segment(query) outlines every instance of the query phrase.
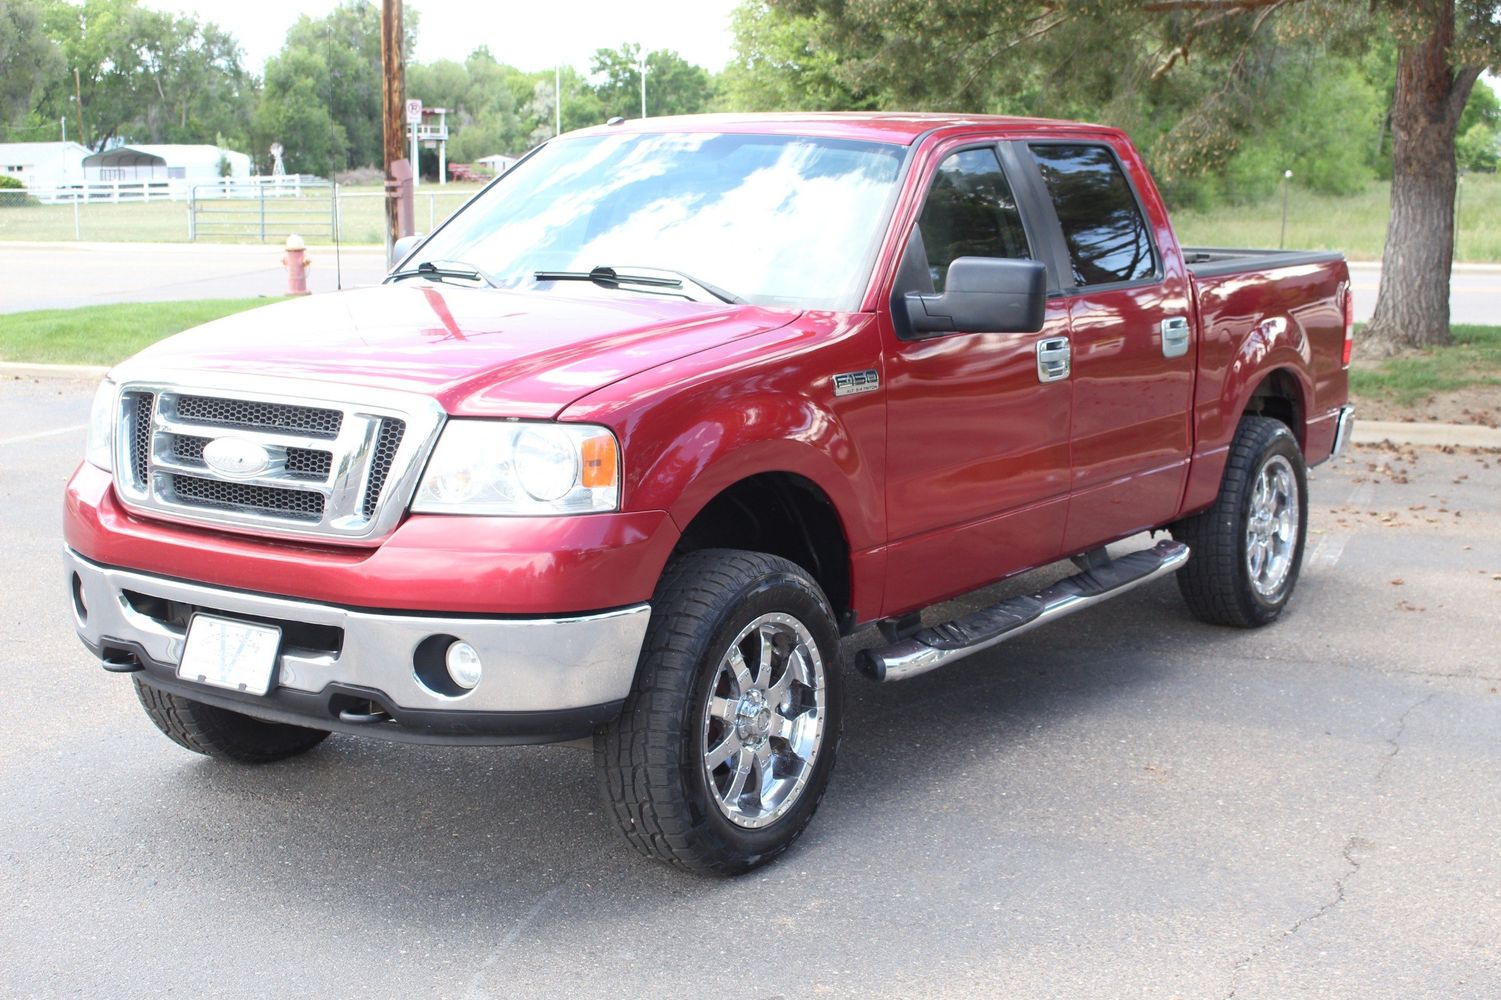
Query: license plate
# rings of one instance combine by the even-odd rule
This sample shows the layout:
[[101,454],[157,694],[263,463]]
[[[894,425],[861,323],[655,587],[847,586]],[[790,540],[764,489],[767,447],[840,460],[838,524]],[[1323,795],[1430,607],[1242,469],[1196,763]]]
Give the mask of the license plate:
[[182,679],[263,696],[270,688],[279,650],[281,631],[278,627],[230,620],[197,613],[190,621],[184,650],[176,675]]

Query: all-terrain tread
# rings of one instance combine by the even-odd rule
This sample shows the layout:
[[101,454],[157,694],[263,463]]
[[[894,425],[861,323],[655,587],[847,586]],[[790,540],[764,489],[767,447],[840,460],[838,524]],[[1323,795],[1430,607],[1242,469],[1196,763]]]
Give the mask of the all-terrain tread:
[[[1186,565],[1176,574],[1179,589],[1192,614],[1207,623],[1247,628],[1263,626],[1276,618],[1281,609],[1260,609],[1249,595],[1242,565],[1242,509],[1263,455],[1280,438],[1287,438],[1297,451],[1296,441],[1287,425],[1274,418],[1252,415],[1242,417],[1229,451],[1219,493],[1213,505],[1201,513],[1176,522],[1170,527],[1173,538],[1188,545],[1192,553]],[[1296,563],[1286,591],[1290,595],[1298,570]],[[1306,489],[1302,498],[1303,515],[1306,519],[1307,502]]]
[[303,753],[315,746],[329,735],[327,731],[263,721],[163,691],[134,678],[137,697],[149,718],[163,734],[183,748],[207,756],[251,764],[270,763]]
[[[682,724],[709,639],[732,608],[733,597],[749,586],[773,577],[795,577],[820,595],[817,585],[800,566],[768,554],[729,549],[705,549],[675,558],[659,583],[640,662],[652,667],[640,669],[618,721],[595,736],[595,767],[603,799],[628,842],[641,854],[699,874],[733,876],[781,855],[802,832],[822,797],[827,784],[808,791],[815,796],[801,826],[775,848],[750,860],[706,848],[705,817],[699,816],[682,791],[686,778],[678,743],[684,739]],[[834,755],[841,733],[826,732],[822,753]],[[835,628],[825,599],[822,604],[829,629]]]

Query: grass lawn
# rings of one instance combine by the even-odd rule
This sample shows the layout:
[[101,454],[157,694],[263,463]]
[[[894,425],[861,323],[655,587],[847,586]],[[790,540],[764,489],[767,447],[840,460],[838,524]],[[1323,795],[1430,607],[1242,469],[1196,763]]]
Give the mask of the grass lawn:
[[114,364],[165,337],[215,319],[280,300],[263,298],[104,305],[0,314],[0,360],[15,362],[103,365]]
[[1357,341],[1357,363],[1351,372],[1351,393],[1364,397],[1387,400],[1402,406],[1410,405],[1435,394],[1476,387],[1501,386],[1501,326],[1454,325],[1452,329],[1455,342],[1453,346],[1426,350],[1363,365],[1359,362]]
[[[1341,250],[1352,260],[1380,260],[1389,216],[1390,184],[1378,183],[1355,195],[1346,197],[1319,195],[1295,188],[1290,191],[1286,244],[1288,248]],[[1172,218],[1179,237],[1185,245],[1274,248],[1279,244],[1281,222],[1281,200],[1280,196],[1248,206],[1222,206],[1206,211],[1172,210]],[[1471,175],[1465,176],[1460,201],[1458,260],[1472,262],[1501,261],[1501,227],[1494,221],[1501,218],[1501,175]]]

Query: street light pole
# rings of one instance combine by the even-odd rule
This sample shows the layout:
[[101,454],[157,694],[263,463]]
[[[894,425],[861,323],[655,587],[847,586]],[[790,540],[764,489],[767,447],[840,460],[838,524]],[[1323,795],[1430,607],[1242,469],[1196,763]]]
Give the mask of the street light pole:
[[638,53],[639,61],[640,90],[641,94],[641,116],[643,119],[647,116],[646,93],[646,75],[647,71],[646,60],[646,53],[643,44]]
[[560,64],[555,64],[555,135],[561,135],[561,69]]
[[1279,240],[1279,248],[1285,248],[1285,243],[1288,212],[1288,195],[1290,182],[1294,172],[1290,169],[1286,169],[1283,176],[1283,188],[1281,234]]

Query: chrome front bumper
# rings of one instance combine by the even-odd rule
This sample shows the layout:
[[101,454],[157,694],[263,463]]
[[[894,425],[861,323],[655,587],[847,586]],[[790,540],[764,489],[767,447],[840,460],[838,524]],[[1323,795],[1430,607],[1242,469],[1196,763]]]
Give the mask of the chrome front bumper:
[[[147,683],[259,717],[337,730],[355,729],[400,739],[454,733],[482,739],[485,735],[571,738],[619,708],[633,680],[650,613],[645,604],[594,614],[543,619],[426,616],[411,613],[368,611],[206,586],[98,565],[65,548],[66,573],[79,637],[111,670],[140,671]],[[175,677],[186,637],[186,616],[196,611],[283,625],[283,639],[271,691],[262,698],[191,683]],[[415,671],[418,644],[433,636],[451,636],[474,645],[485,668],[479,685],[458,697],[428,688]],[[370,719],[355,720],[346,706],[362,698],[370,703]],[[410,732],[401,735],[373,723],[391,723]],[[546,741],[505,738],[493,742]]]

